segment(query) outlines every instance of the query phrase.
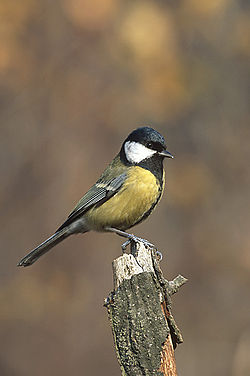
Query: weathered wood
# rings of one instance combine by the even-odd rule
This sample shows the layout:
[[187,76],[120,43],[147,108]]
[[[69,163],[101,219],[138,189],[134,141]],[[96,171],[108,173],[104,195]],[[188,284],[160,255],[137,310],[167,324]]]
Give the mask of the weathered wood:
[[171,306],[170,295],[178,291],[179,287],[187,281],[184,277],[180,276],[176,277],[173,281],[169,282],[164,279],[160,269],[158,260],[154,250],[146,248],[144,244],[142,242],[133,244],[131,254],[125,254],[113,261],[113,267],[114,289],[106,300],[105,305],[107,308],[114,339],[117,357],[121,367],[122,375],[132,376],[149,375],[158,375],[173,376],[177,375],[174,354],[174,349],[178,343],[182,343],[182,337],[172,315]]
[[161,363],[160,370],[163,375],[172,376],[178,375],[177,374],[176,363],[175,361],[173,345],[172,343],[171,336],[169,335],[166,340],[166,341],[163,346],[161,356]]

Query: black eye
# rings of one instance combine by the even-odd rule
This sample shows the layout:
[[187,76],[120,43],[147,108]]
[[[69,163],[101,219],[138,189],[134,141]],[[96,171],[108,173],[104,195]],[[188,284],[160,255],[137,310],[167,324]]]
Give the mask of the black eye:
[[158,142],[147,142],[146,147],[150,149],[152,149],[159,152],[165,149],[165,147],[161,144]]

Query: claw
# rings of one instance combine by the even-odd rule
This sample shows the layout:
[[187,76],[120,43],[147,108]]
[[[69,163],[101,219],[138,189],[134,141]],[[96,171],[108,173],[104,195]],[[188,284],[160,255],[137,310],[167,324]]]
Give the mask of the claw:
[[157,250],[156,249],[156,253],[155,251],[157,257],[159,258],[159,261],[162,261],[163,257],[161,252]]
[[126,248],[131,242],[133,240],[129,239],[127,240],[123,243],[121,247],[123,252],[125,252]]

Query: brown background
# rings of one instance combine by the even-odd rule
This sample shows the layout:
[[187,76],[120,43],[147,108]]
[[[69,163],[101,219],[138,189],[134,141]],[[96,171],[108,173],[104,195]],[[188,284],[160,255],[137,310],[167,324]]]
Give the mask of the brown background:
[[120,254],[121,239],[114,235],[91,233],[70,238],[32,267],[24,269],[16,268],[16,263],[23,255],[53,232],[118,151],[123,140],[131,130],[143,124],[152,125],[166,137],[169,150],[177,157],[166,163],[167,187],[160,205],[148,221],[134,229],[135,233],[157,244],[163,253],[162,268],[169,279],[181,272],[190,281],[174,299],[174,311],[185,341],[176,351],[178,374],[185,376],[197,375],[244,376],[250,374],[250,234],[249,174],[250,156],[250,110],[250,6],[247,0],[126,1],[116,0],[0,0],[0,145],[1,167],[0,201],[1,205],[0,326],[0,372],[1,376],[82,375],[119,375],[120,371],[114,354],[112,339],[103,300],[112,288],[111,261]]

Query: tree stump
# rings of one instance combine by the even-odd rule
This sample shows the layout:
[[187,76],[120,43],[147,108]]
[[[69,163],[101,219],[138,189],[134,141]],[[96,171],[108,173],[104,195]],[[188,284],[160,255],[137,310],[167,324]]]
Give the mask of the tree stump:
[[122,375],[130,376],[151,375],[163,375],[172,376],[177,375],[174,353],[176,346],[183,341],[181,334],[176,324],[171,311],[171,303],[170,296],[176,292],[187,280],[180,275],[172,281],[165,280],[162,274],[159,264],[159,260],[155,250],[147,248],[142,242],[137,242],[132,244],[130,254],[124,254],[112,262],[113,269],[114,289],[105,301],[112,330],[117,357],[121,368]]

